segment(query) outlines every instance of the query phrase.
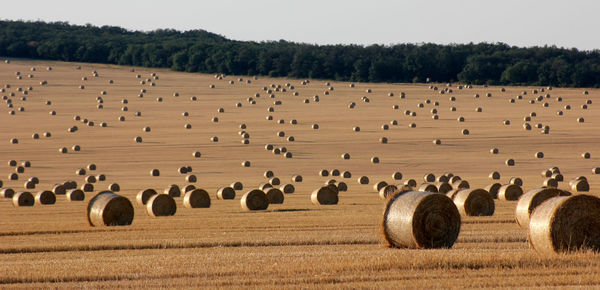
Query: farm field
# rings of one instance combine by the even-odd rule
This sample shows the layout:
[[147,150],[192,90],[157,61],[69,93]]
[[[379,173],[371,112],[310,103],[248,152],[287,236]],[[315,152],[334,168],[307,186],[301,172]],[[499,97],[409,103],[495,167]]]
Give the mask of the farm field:
[[[0,200],[0,288],[88,287],[93,288],[137,287],[366,288],[422,288],[592,286],[600,284],[600,254],[589,252],[544,256],[529,247],[526,230],[515,224],[516,201],[495,200],[496,210],[492,217],[463,217],[459,238],[451,249],[419,250],[384,248],[379,227],[385,202],[372,187],[377,182],[399,183],[411,178],[422,184],[424,174],[451,172],[469,182],[472,188],[482,188],[493,182],[488,175],[497,170],[504,185],[512,177],[522,177],[524,192],[542,186],[541,172],[553,166],[559,167],[566,180],[558,187],[569,190],[568,181],[582,175],[588,178],[592,196],[600,186],[600,177],[591,171],[600,164],[600,115],[596,112],[598,89],[522,87],[480,86],[458,88],[459,84],[381,84],[310,80],[259,77],[227,76],[219,80],[213,75],[183,73],[160,69],[119,67],[110,65],[21,60],[0,63],[1,96],[7,96],[0,111],[0,178],[5,186],[21,192],[28,177],[39,177],[39,185],[28,191],[51,190],[54,185],[71,179],[82,185],[85,177],[75,172],[93,162],[98,168],[85,175],[106,174],[106,181],[94,182],[94,192],[86,192],[85,202],[70,201],[58,194],[56,204],[14,207],[10,198]],[[175,198],[178,210],[174,216],[153,218],[135,201],[138,192],[149,187],[161,192],[171,184],[187,185],[186,175],[178,172],[181,166],[191,166],[198,180],[193,184],[211,195],[211,208],[191,209],[182,206],[182,197]],[[110,183],[119,183],[120,194],[132,201],[136,214],[130,227],[90,227],[86,215],[88,201],[94,194],[108,189]],[[271,204],[266,211],[246,212],[239,206],[242,194],[268,180],[262,174],[269,169],[285,184],[293,184],[296,192],[285,195],[284,204]],[[332,178],[347,183],[348,192],[340,192],[338,205],[313,205],[309,194]],[[215,191],[238,180],[245,186],[233,200],[217,200]],[[32,162],[16,181],[6,178],[15,171],[8,160]],[[353,177],[319,176],[321,169],[349,171]],[[286,148],[292,158],[266,150],[265,144]],[[240,125],[245,124],[250,144],[241,144]],[[360,176],[367,176],[371,182],[364,186],[356,181]],[[550,127],[549,134],[541,134],[537,124]],[[94,126],[75,120],[75,116],[95,122]],[[303,182],[292,182],[292,174],[301,174]],[[522,129],[527,115],[533,130]],[[393,172],[402,172],[402,180],[392,180]],[[160,176],[151,176],[151,169],[160,169]],[[515,166],[506,166],[506,159],[514,159]],[[68,154],[59,153],[60,147],[67,147]],[[490,148],[498,148],[499,154],[490,154]],[[379,157],[380,163],[371,163],[371,157]],[[351,156],[347,161],[340,156],[346,152]],[[536,152],[544,152],[544,158],[536,158]],[[250,167],[241,166],[243,161],[250,161]],[[432,118],[434,108],[439,119]],[[77,125],[77,132],[67,131]],[[588,151],[592,157],[581,158]],[[141,144],[133,139],[142,136]],[[81,151],[71,150],[77,144]],[[265,88],[272,90],[273,99]]]

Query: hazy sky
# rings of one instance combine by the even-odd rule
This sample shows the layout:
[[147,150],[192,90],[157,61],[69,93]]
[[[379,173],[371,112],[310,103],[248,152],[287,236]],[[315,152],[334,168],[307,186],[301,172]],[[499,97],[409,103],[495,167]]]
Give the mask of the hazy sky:
[[347,1],[309,0],[301,1],[271,0],[237,1],[227,0],[191,1],[171,0],[167,1],[109,0],[84,1],[62,0],[25,0],[21,1],[4,1],[0,10],[0,19],[25,20],[67,21],[73,24],[84,24],[121,26],[131,30],[153,30],[159,28],[171,28],[179,30],[202,29],[219,34],[231,39],[260,41],[285,39],[290,41],[323,44],[385,44],[431,42],[436,43],[500,42],[521,46],[547,45],[588,50],[600,49],[600,38],[597,33],[600,26],[600,1],[586,0],[543,1],[539,0],[463,0],[395,1],[381,0]]

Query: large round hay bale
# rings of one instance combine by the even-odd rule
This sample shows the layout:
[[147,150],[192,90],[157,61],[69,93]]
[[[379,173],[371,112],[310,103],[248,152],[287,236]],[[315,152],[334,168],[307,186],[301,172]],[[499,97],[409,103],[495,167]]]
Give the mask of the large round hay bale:
[[120,226],[129,225],[132,223],[134,216],[134,210],[130,201],[125,197],[113,193],[109,191],[105,191],[99,193],[89,201],[87,209],[87,215],[89,226]]
[[148,200],[154,195],[159,194],[153,189],[146,189],[144,190],[140,190],[136,196],[136,202],[140,205],[144,206],[146,205]]
[[530,216],[535,209],[537,207],[545,201],[554,197],[561,196],[569,196],[572,194],[570,192],[561,190],[556,188],[538,188],[529,191],[521,196],[518,201],[517,206],[515,211],[515,215],[517,223],[520,227],[525,229],[529,228]]
[[12,198],[15,193],[15,191],[11,188],[0,188],[0,196],[4,198]]
[[492,197],[493,199],[497,199],[498,195],[498,191],[502,185],[499,183],[492,183],[484,188]]
[[494,212],[495,208],[494,202],[492,196],[486,190],[482,189],[464,189],[460,190],[454,195],[453,200],[459,211],[461,215],[466,216],[492,216]]
[[269,204],[282,204],[284,201],[284,195],[282,191],[276,188],[270,188],[265,191]]
[[85,194],[82,190],[78,189],[74,188],[76,189],[69,189],[66,194],[66,199],[70,201],[83,201],[85,198]]
[[461,221],[460,214],[456,206],[451,199],[444,195],[428,193],[416,191],[410,191],[402,194],[398,194],[388,200],[383,216],[382,223],[382,233],[387,244],[392,247],[407,248],[449,248],[453,246],[460,232]]
[[190,208],[209,208],[211,204],[210,196],[209,195],[205,190],[201,189],[194,189],[194,190],[186,192],[184,196],[183,203],[185,207]]
[[166,188],[163,192],[168,195],[172,197],[180,197],[181,195],[181,191],[179,186],[175,184],[171,184],[170,186]]
[[269,203],[267,196],[263,191],[258,189],[254,189],[247,192],[243,195],[240,201],[242,209],[247,211],[260,210],[267,210]]
[[339,199],[338,197],[338,193],[327,186],[325,186],[314,190],[311,195],[311,202],[316,205],[334,205],[338,203]]
[[421,184],[418,189],[418,191],[426,192],[437,193],[438,191],[437,187],[433,184],[429,183],[426,182],[426,183]]
[[17,207],[24,206],[33,206],[35,200],[33,195],[29,192],[25,191],[21,191],[14,194],[12,197],[13,206]]
[[543,254],[551,254],[563,252],[582,251],[589,250],[600,251],[600,215],[600,198],[589,195],[574,195],[572,196],[560,196],[552,198],[544,202],[536,208],[530,216],[529,229],[529,243],[535,250]]
[[234,199],[236,194],[234,188],[230,187],[222,187],[217,190],[217,199],[221,200]]
[[50,205],[55,204],[56,200],[56,198],[55,194],[51,191],[45,190],[43,190],[38,192],[35,196],[35,201],[37,204],[46,205]]
[[519,199],[519,198],[523,193],[522,189],[519,185],[513,184],[506,184],[504,185],[503,185],[498,189],[498,193],[497,197],[499,200],[514,201]]
[[152,217],[167,216],[171,216],[175,215],[177,207],[174,198],[167,194],[156,194],[149,198],[146,204],[146,210],[148,215]]
[[386,200],[392,196],[398,189],[399,188],[395,185],[386,185],[379,190],[379,194],[380,198]]

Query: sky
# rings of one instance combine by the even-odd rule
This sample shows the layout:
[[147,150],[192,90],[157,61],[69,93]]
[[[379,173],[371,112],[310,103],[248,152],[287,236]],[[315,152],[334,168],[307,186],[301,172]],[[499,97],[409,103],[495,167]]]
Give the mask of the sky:
[[550,45],[583,50],[600,49],[600,38],[596,34],[600,24],[600,1],[590,0],[501,0],[430,0],[426,1],[380,0],[306,0],[302,1],[288,0],[208,0],[185,1],[179,0],[160,1],[152,0],[102,0],[90,1],[57,0],[49,1],[30,0],[26,1],[6,1],[0,10],[0,20],[24,20],[63,21],[80,25],[85,24],[119,26],[131,30],[147,31],[168,28],[180,30],[202,29],[236,40],[266,41],[283,39],[289,41],[316,44],[358,44],[363,45],[378,44],[389,45],[403,43],[436,43],[441,44],[479,42],[501,42],[522,47]]

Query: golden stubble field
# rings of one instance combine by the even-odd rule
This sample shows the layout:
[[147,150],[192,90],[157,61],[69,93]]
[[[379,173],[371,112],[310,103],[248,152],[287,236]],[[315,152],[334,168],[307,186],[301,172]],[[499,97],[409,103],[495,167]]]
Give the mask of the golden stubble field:
[[[491,217],[463,217],[460,235],[453,248],[442,250],[409,250],[383,248],[378,227],[384,203],[371,186],[381,179],[393,184],[392,174],[397,171],[422,183],[424,173],[452,172],[469,181],[472,188],[490,184],[489,172],[500,171],[503,184],[511,177],[522,177],[525,191],[542,186],[541,170],[557,165],[567,180],[584,174],[590,182],[592,195],[600,185],[600,179],[591,172],[598,165],[600,117],[593,102],[585,110],[580,107],[599,93],[595,90],[555,88],[534,94],[541,87],[488,87],[459,88],[454,83],[452,93],[440,94],[447,84],[435,84],[437,91],[424,84],[354,84],[331,81],[332,91],[322,79],[302,85],[302,80],[227,76],[221,81],[212,75],[179,73],[166,70],[100,65],[18,60],[0,64],[0,84],[14,107],[9,109],[4,99],[0,117],[0,178],[6,187],[22,190],[24,182],[33,175],[41,180],[34,192],[71,179],[82,185],[84,177],[74,172],[92,162],[98,166],[91,174],[106,174],[107,180],[95,184],[95,193],[106,189],[110,183],[119,183],[122,194],[134,202],[135,216],[131,227],[90,227],[86,220],[87,192],[85,202],[70,202],[58,195],[56,205],[15,208],[10,199],[0,199],[0,285],[7,288],[102,287],[188,287],[367,288],[593,286],[600,284],[600,255],[591,253],[543,256],[528,247],[527,231],[518,227],[513,218],[516,202],[496,201],[496,213]],[[171,184],[186,185],[185,176],[177,172],[178,167],[190,165],[198,179],[195,185],[211,193],[212,205],[207,209],[187,209],[177,197],[178,210],[174,217],[152,218],[135,201],[136,192],[149,187],[161,191]],[[292,183],[297,192],[285,195],[285,202],[259,212],[242,212],[239,200],[242,194],[265,180],[263,172],[270,169],[285,183]],[[310,193],[330,178],[318,176],[321,169],[350,171],[353,178],[332,177],[348,183],[348,192],[341,192],[339,205],[318,207],[310,202]],[[234,200],[216,200],[216,189],[239,180],[245,185]],[[15,182],[7,178],[16,168],[8,166],[8,160],[32,162]],[[537,115],[528,123],[550,125],[550,134],[540,134],[540,129],[524,130],[522,124],[532,111]],[[294,158],[288,158],[265,151],[265,143],[287,148]],[[239,124],[246,123],[251,144],[242,145]],[[263,88],[272,84],[281,85],[287,92],[275,91],[272,99]],[[356,178],[365,175],[372,181],[369,185],[359,185]],[[73,118],[77,115],[95,123],[93,128]],[[303,175],[303,183],[291,182],[291,174]],[[529,100],[549,94],[550,98],[530,104]],[[150,169],[159,168],[161,177],[151,177]],[[509,168],[504,162],[511,157],[516,165]],[[97,109],[99,95],[104,100],[103,109]],[[546,155],[542,160],[533,156],[538,150]],[[369,161],[374,155],[382,160],[378,165]],[[432,119],[433,108],[438,109],[439,120]],[[73,134],[66,130],[74,125],[80,129]],[[70,149],[67,154],[58,153],[61,146]],[[381,136],[390,139],[386,145],[379,142]],[[203,153],[199,159],[192,156],[194,150]],[[341,158],[343,152],[352,155],[348,161]],[[492,147],[500,149],[497,155],[489,154]],[[582,159],[583,152],[591,153],[591,159]],[[278,131],[285,131],[286,138],[277,137]],[[139,83],[147,78],[156,85]],[[416,112],[416,116],[405,115],[405,110]],[[134,141],[136,135],[143,138],[142,144]],[[347,108],[350,102],[357,103],[354,109]],[[11,144],[11,138],[18,138],[19,144]],[[461,134],[462,129],[469,129],[470,135]],[[433,144],[434,139],[441,139],[442,145]],[[247,159],[252,167],[240,165]],[[73,153],[74,144],[82,149]],[[251,96],[257,104],[246,101]],[[218,136],[217,144],[209,139]],[[160,79],[150,77],[154,71]],[[41,135],[50,131],[49,139]]]

